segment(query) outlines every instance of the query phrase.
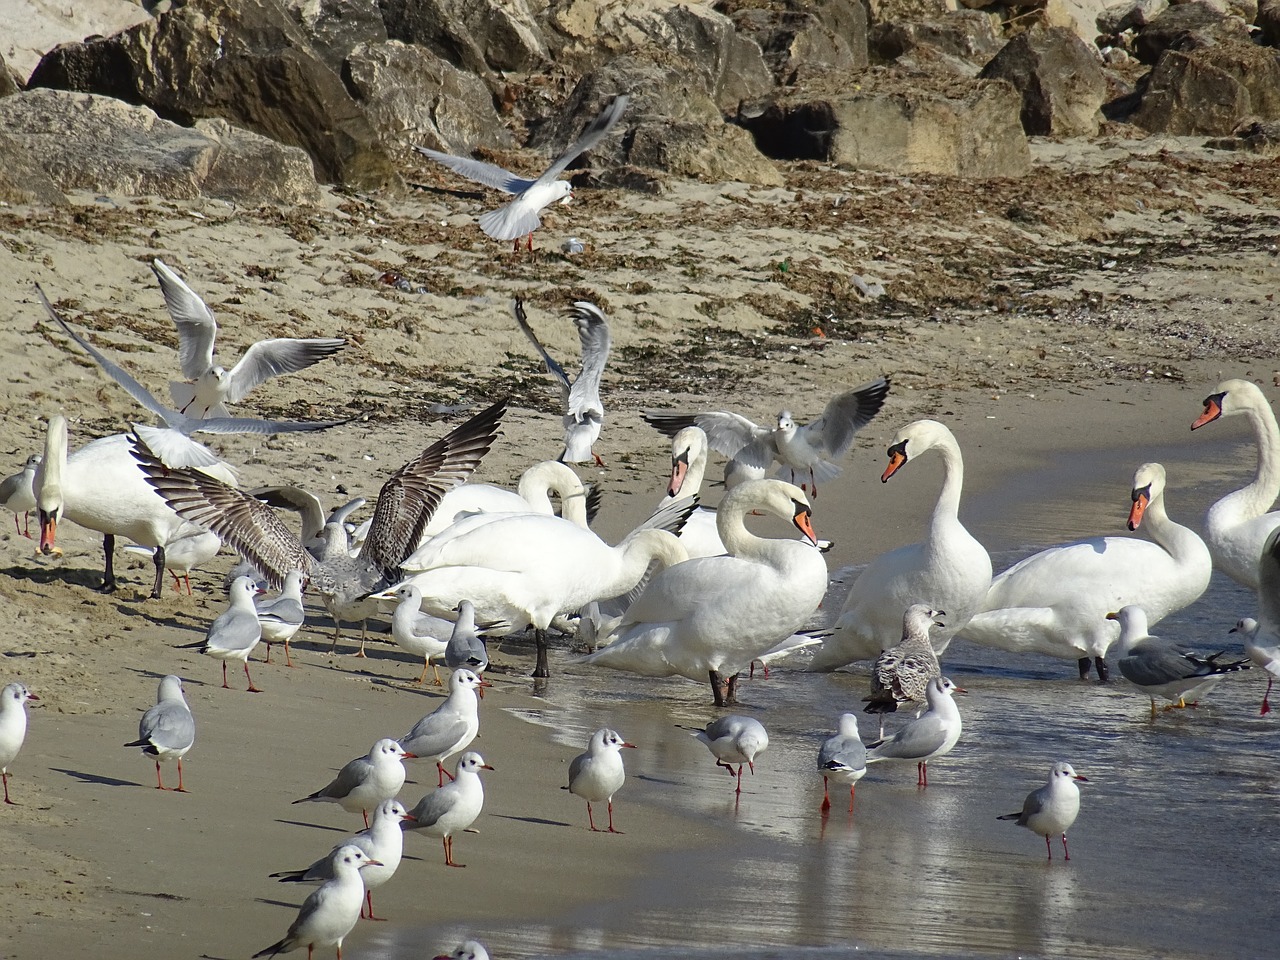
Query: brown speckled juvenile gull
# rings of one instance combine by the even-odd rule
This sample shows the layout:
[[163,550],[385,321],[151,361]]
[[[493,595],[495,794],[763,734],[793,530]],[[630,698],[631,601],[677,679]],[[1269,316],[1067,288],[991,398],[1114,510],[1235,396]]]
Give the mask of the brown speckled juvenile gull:
[[933,618],[945,615],[944,611],[930,609],[927,604],[912,604],[904,613],[902,638],[899,643],[883,651],[873,664],[871,678],[871,695],[866,698],[865,712],[881,714],[879,738],[883,739],[883,714],[895,712],[899,703],[924,702],[929,681],[941,675],[940,666],[929,637],[929,627],[945,625]]

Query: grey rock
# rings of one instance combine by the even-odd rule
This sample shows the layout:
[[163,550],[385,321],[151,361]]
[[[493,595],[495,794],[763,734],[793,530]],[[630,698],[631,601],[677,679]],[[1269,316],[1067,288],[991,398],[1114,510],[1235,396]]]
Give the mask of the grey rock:
[[379,0],[388,38],[426,47],[455,66],[483,76],[499,71],[531,72],[542,67],[548,62],[548,49],[543,31],[526,0]]
[[1231,41],[1250,42],[1249,31],[1242,21],[1228,17],[1204,3],[1194,2],[1171,7],[1159,14],[1140,30],[1135,41],[1135,53],[1141,62],[1154,65],[1166,49],[1184,50],[1217,42]]
[[67,203],[67,198],[32,155],[31,146],[24,137],[16,137],[0,132],[0,201],[13,204],[56,206]]
[[917,21],[904,20],[878,24],[872,28],[869,39],[870,49],[874,58],[881,62],[902,61],[920,69],[938,66],[955,74],[972,76],[1003,47],[1005,41],[996,35],[990,16],[973,11],[963,11],[948,14],[938,19]]
[[1136,30],[1142,28],[1169,6],[1168,0],[1126,0],[1120,3],[1109,6],[1096,19],[1097,30],[1102,35],[1115,36],[1127,30]]
[[388,34],[380,7],[376,0],[363,0],[357,3],[350,0],[285,0],[288,11],[326,64],[336,72],[340,72],[349,54],[358,46],[376,44],[388,40]]
[[317,196],[317,187],[306,154],[220,122],[208,123],[203,130],[183,127],[158,117],[151,109],[96,95],[39,89],[0,99],[0,127],[22,146],[61,191],[80,189],[129,196],[152,194],[177,199],[189,199],[204,195],[246,201],[304,202]]
[[1230,137],[1210,139],[1206,146],[1218,149],[1243,151],[1267,155],[1280,155],[1280,121],[1247,121],[1237,128]]
[[1261,0],[1254,22],[1259,29],[1261,38],[1264,42],[1273,47],[1280,47],[1280,0]]
[[776,0],[763,6],[743,8],[732,13],[731,18],[738,32],[755,40],[777,82],[784,85],[795,85],[810,77],[832,71],[854,71],[865,69],[868,64],[868,29],[866,9],[854,0]]
[[982,78],[1007,80],[1020,92],[1022,100],[1021,119],[1023,129],[1030,135],[1092,136],[1097,133],[1102,119],[1100,109],[1108,94],[1108,86],[1096,54],[1067,28],[1036,26],[1010,40],[982,71]]
[[1207,134],[1220,136],[1232,133],[1246,117],[1266,121],[1280,119],[1280,51],[1247,43],[1226,41],[1185,52],[1167,49],[1147,79],[1139,107],[1131,121],[1148,131],[1182,135]]
[[19,89],[15,76],[10,70],[3,56],[0,54],[0,97],[8,96],[17,93]]
[[[868,0],[869,19],[872,25],[901,21],[926,21],[940,19],[953,10],[955,6],[946,0]],[[982,0],[974,0],[984,6],[988,4]]]

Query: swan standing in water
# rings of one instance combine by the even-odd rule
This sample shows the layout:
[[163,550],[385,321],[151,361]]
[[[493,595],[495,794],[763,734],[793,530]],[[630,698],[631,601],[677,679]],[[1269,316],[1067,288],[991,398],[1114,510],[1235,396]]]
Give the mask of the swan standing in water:
[[1257,463],[1254,479],[1246,486],[1224,497],[1211,506],[1206,515],[1204,533],[1215,567],[1246,587],[1257,589],[1259,584],[1259,562],[1267,536],[1280,526],[1280,511],[1271,509],[1280,495],[1280,428],[1270,405],[1259,387],[1247,380],[1231,379],[1219,383],[1212,394],[1204,400],[1204,412],[1191,426],[1192,431],[1226,416],[1242,415],[1248,418],[1257,446]]
[[[729,555],[694,559],[672,566],[654,576],[595,652],[581,661],[650,676],[680,675],[695,680],[709,679],[717,707],[735,701],[737,672],[805,624],[821,602],[827,586],[827,570],[810,519],[811,508],[803,490],[777,479],[746,481],[727,493],[717,512],[718,531]],[[809,541],[761,538],[746,530],[744,516],[757,510],[792,522]]]
[[902,612],[915,603],[947,612],[947,625],[931,631],[930,639],[938,655],[981,607],[991,583],[991,561],[985,548],[967,530],[957,517],[963,484],[963,457],[954,436],[944,424],[924,418],[899,429],[888,449],[889,464],[880,478],[886,483],[901,467],[930,450],[937,450],[943,460],[944,480],[923,541],[894,549],[872,560],[854,580],[832,631],[812,660],[811,670],[832,670],[857,660],[873,659],[902,638]]
[[1016,653],[1032,652],[1078,661],[1081,679],[1086,678],[1092,661],[1102,681],[1110,674],[1104,658],[1119,634],[1105,615],[1133,603],[1143,607],[1152,625],[1195,601],[1206,589],[1213,569],[1208,548],[1195,532],[1169,519],[1165,506],[1166,472],[1159,463],[1146,463],[1134,472],[1128,528],[1136,531],[1144,523],[1152,541],[1123,537],[1102,537],[1051,547],[1023,560],[994,578],[983,611],[972,618],[962,632],[967,640]]

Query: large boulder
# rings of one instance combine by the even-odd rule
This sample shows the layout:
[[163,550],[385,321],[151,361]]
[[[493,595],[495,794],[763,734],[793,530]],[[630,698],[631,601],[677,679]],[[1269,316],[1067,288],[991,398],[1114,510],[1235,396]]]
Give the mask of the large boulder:
[[1247,43],[1223,42],[1185,52],[1173,49],[1166,50],[1147,79],[1140,106],[1131,119],[1133,123],[1149,131],[1182,135],[1208,134],[1221,136],[1232,133],[1245,118],[1280,120],[1280,51]]
[[922,21],[935,20],[959,9],[961,4],[956,0],[867,0],[867,4],[871,25],[899,21]]
[[162,116],[187,125],[201,118],[222,118],[281,143],[305,149],[324,179],[361,188],[403,187],[398,171],[367,116],[279,0],[239,0],[231,5],[218,0],[189,0],[183,6],[110,37],[57,47],[43,59],[30,80],[32,86],[91,92],[149,106]]
[[557,58],[577,65],[584,73],[604,65],[614,57],[625,54],[667,54],[679,57],[704,76],[700,84],[722,110],[733,111],[742,100],[762,96],[773,88],[775,80],[756,41],[738,33],[732,20],[707,6],[689,4],[680,0],[633,0],[624,4],[609,0],[558,0],[548,12],[549,21],[561,36]]
[[1170,6],[1168,0],[1122,0],[1122,2],[1107,6],[1096,20],[1097,29],[1100,34],[1108,36],[1117,36],[1128,30],[1139,30]]
[[1274,47],[1280,47],[1280,0],[1261,0],[1255,22],[1260,31],[1260,35],[1264,42]]
[[90,2],[67,2],[63,0],[0,0],[0,26],[4,32],[0,39],[0,51],[20,82],[25,82],[45,53],[62,43],[79,41],[95,35],[108,35],[151,18],[141,3],[128,0],[94,0]]
[[1217,42],[1228,41],[1250,42],[1249,30],[1239,18],[1229,17],[1202,2],[1192,2],[1170,7],[1149,21],[1139,32],[1135,41],[1135,53],[1141,62],[1154,65],[1164,51],[1171,48],[1182,50]]
[[32,157],[61,191],[80,189],[127,196],[152,194],[177,199],[213,196],[249,203],[270,202],[293,204],[314,200],[319,192],[306,154],[219,121],[203,121],[198,128],[183,127],[158,117],[151,109],[96,95],[38,89],[0,99],[0,127]]
[[905,20],[879,24],[872,28],[869,43],[872,54],[877,60],[925,70],[936,67],[964,76],[974,76],[1004,45],[1005,41],[996,35],[992,20],[987,14],[966,10],[948,14],[936,20],[916,21]]
[[761,49],[765,60],[780,85],[794,85],[832,71],[859,71],[868,66],[867,15],[863,5],[853,0],[767,0],[758,6],[743,6],[733,12],[731,17],[738,32],[754,39]]
[[1046,26],[1061,26],[1070,30],[1087,43],[1093,43],[1097,35],[1097,18],[1104,13],[1109,0],[1035,0],[1031,3],[1017,3],[1018,6],[1039,7],[1042,21]]
[[488,89],[476,75],[461,71],[426,48],[391,42],[359,45],[347,56],[344,74],[347,84],[391,151],[398,146],[407,160],[413,144],[464,156],[478,146],[512,147],[512,137],[498,116]]
[[1100,109],[1108,94],[1108,85],[1094,51],[1067,28],[1038,26],[1011,39],[981,72],[982,78],[1006,80],[1020,92],[1022,100],[1021,119],[1023,129],[1030,135],[1091,136],[1096,135],[1102,120]]
[[4,58],[0,54],[0,97],[11,95],[19,91],[15,76],[10,70]]
[[52,206],[66,204],[67,198],[39,164],[37,158],[33,156],[29,145],[24,141],[0,132],[0,201],[10,204],[23,204]]
[[499,71],[529,72],[542,68],[548,61],[548,46],[543,32],[527,0],[380,0],[379,5],[389,38],[426,47],[460,68],[481,75]]
[[350,52],[361,45],[374,45],[388,40],[388,33],[379,4],[374,0],[355,2],[351,0],[284,0],[289,14],[299,25],[313,47],[333,70],[340,72]]
[[875,76],[872,70],[862,93],[836,93],[828,96],[799,94],[777,98],[744,109],[740,121],[752,132],[762,153],[780,159],[815,159],[852,167],[907,173],[932,173],[979,178],[1022,176],[1030,169],[1030,150],[1019,120],[1021,100],[1014,87],[1003,81],[954,80],[944,87],[931,89],[917,77]]

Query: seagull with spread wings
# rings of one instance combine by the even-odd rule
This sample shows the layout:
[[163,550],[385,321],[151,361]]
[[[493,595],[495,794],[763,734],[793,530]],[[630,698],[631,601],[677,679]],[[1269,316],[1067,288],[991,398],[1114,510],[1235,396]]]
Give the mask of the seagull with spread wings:
[[166,306],[178,331],[180,365],[187,382],[170,381],[170,394],[180,412],[194,418],[230,417],[225,404],[238,402],[259,385],[274,376],[300,371],[343,349],[346,341],[340,338],[274,338],[253,343],[230,371],[214,363],[215,345],[218,329],[213,313],[200,296],[190,289],[178,275],[158,257],[150,264],[160,283]]
[[[731,459],[734,470],[726,469],[726,483],[733,486],[732,473],[743,479],[762,476],[777,461],[782,467],[777,476],[816,496],[816,483],[829,481],[839,474],[840,468],[835,462],[847,453],[855,436],[880,410],[890,389],[890,380],[883,376],[862,386],[839,395],[828,402],[821,416],[807,424],[797,424],[788,410],[781,411],[774,427],[759,426],[744,416],[730,412],[706,412],[687,414],[647,411],[641,415],[647,423],[672,438],[685,427],[697,426],[703,429],[712,448]],[[801,479],[807,472],[808,484]]]
[[518,252],[521,238],[527,236],[528,249],[532,252],[532,234],[541,224],[539,213],[554,202],[568,203],[573,197],[573,185],[558,178],[579,155],[593,148],[606,136],[625,111],[630,97],[622,95],[615,98],[584,131],[540,176],[533,180],[525,179],[496,165],[466,157],[460,157],[418,146],[415,150],[469,179],[512,195],[513,199],[497,209],[483,214],[478,221],[485,234],[496,240],[514,241],[514,250]]
[[565,449],[558,459],[562,462],[578,463],[593,459],[598,466],[605,466],[592,448],[601,431],[604,414],[600,393],[601,380],[611,346],[611,334],[603,311],[587,301],[574,301],[568,312],[578,331],[582,354],[582,368],[577,378],[571,381],[563,368],[553,359],[542,345],[527,321],[522,299],[513,300],[513,311],[518,324],[542,359],[547,371],[560,384],[566,411],[563,419],[565,430]]

